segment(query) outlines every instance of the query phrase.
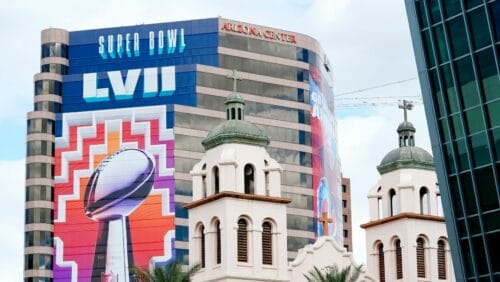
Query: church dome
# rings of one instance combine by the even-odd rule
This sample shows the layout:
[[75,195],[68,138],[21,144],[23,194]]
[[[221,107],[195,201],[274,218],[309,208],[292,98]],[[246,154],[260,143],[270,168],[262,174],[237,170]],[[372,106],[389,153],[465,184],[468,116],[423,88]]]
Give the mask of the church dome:
[[377,168],[380,174],[382,174],[399,169],[404,168],[414,168],[421,169],[434,170],[434,163],[432,155],[425,150],[419,147],[413,146],[408,146],[406,147],[400,147],[393,150],[386,154]]
[[384,174],[399,169],[406,168],[410,168],[431,170],[435,169],[432,155],[422,148],[415,146],[415,134],[416,130],[412,123],[407,120],[407,111],[412,109],[413,105],[403,100],[403,105],[399,107],[404,110],[404,121],[400,123],[397,129],[399,145],[399,147],[386,154],[377,168],[380,174]]
[[261,130],[256,126],[250,123],[243,120],[227,120],[214,128],[207,136],[202,142],[202,144],[206,150],[225,143],[239,143],[246,144],[257,145],[265,147],[269,144],[269,138],[263,134]]

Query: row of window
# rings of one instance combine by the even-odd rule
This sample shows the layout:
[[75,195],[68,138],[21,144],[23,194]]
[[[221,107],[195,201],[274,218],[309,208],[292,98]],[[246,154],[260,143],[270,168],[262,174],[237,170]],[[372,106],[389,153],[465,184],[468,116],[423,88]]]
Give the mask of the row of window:
[[35,269],[44,270],[52,270],[52,255],[40,254],[26,254],[24,260],[25,258],[25,270]]
[[[238,227],[236,232],[237,234],[236,242],[237,256],[237,262],[250,263],[249,246],[249,238],[248,234],[249,230],[249,224],[248,220],[244,218],[240,218],[237,223]],[[267,265],[273,265],[273,238],[272,234],[273,226],[270,221],[264,221],[262,224],[261,242],[262,254],[262,264]],[[222,254],[221,252],[222,246],[221,242],[222,238],[222,234],[219,220],[215,220],[211,228],[215,233],[215,248],[209,252],[215,255],[215,264],[222,264]],[[198,224],[196,233],[199,240],[199,258],[201,267],[205,269],[206,263],[206,255],[207,251],[206,236],[207,233],[203,224]]]
[[46,79],[42,80],[38,80],[34,82],[34,93],[36,97],[36,95],[47,94],[52,94],[61,96],[62,94],[62,82],[55,80]]
[[44,73],[52,73],[64,75],[68,74],[68,66],[62,64],[50,63],[49,64],[45,64],[41,65],[41,72]]
[[[493,273],[500,273],[500,258],[497,254],[498,250],[500,250],[500,232],[496,232],[484,233],[484,236],[476,236],[460,239],[460,247],[464,262],[465,274],[468,278],[486,275]],[[498,278],[498,274],[494,278]],[[483,280],[487,282],[487,279]]]
[[[252,116],[254,116],[276,120],[305,124],[310,124],[310,113],[304,110],[293,108],[250,101],[246,100],[245,103],[245,114]],[[224,97],[205,95],[197,95],[197,107],[220,111],[225,111]]]
[[[265,125],[258,125],[262,132],[266,135],[273,141],[287,142],[292,143],[311,146],[311,133],[305,131],[280,127]],[[222,122],[223,119],[214,117],[194,115],[180,112],[175,112],[175,126],[194,129],[205,130],[208,128],[213,128]],[[199,95],[198,98],[205,99],[204,97],[213,97],[206,95]],[[199,100],[198,105],[205,103]]]
[[38,102],[35,102],[34,105],[34,110],[37,111],[46,111],[56,113],[60,113],[62,109],[62,107],[61,103],[50,101],[42,101]]
[[40,246],[48,247],[52,247],[53,245],[53,236],[52,232],[48,231],[27,231],[29,232],[25,232],[25,247]]
[[27,186],[26,189],[26,201],[36,201],[40,200],[45,201],[52,201],[54,197],[54,192],[52,187],[51,186],[39,185],[34,185],[32,186]]
[[[246,79],[238,82],[238,92],[285,100],[300,102],[309,104],[309,91],[303,89],[287,86],[256,81]],[[212,88],[230,91],[234,90],[232,81],[225,76],[214,74],[201,72],[197,72],[197,85]]]
[[33,133],[42,133],[55,134],[55,130],[54,121],[49,119],[39,118],[35,118],[33,119],[29,119],[27,122],[27,132],[28,134]]
[[27,144],[27,156],[33,156],[40,155],[49,156],[53,156],[54,152],[55,146],[54,142],[42,140],[37,140],[33,141],[28,141]]
[[[426,215],[430,215],[430,203],[429,190],[425,187],[421,187],[419,191],[419,206],[420,214]],[[389,193],[389,216],[393,216],[399,213],[397,193],[394,189],[390,189],[388,193]],[[436,196],[437,216],[443,216],[441,198],[439,194]],[[378,199],[378,212],[379,220],[383,218],[384,211],[382,198],[380,196]],[[380,191],[381,187],[377,190]]]
[[29,163],[31,164],[26,164],[26,179],[37,178],[52,178],[54,174],[54,165],[53,165],[49,163]]
[[243,72],[253,73],[255,74],[273,77],[294,81],[307,82],[309,78],[309,71],[306,69],[269,62],[227,55],[219,54],[219,67],[227,69],[236,69]]
[[[420,237],[416,239],[416,262],[417,278],[426,278],[428,275],[427,271],[429,268],[426,261],[426,252],[429,248],[426,246],[426,242],[424,238]],[[445,248],[447,243],[444,238],[437,241],[437,262],[438,279],[447,279],[447,273],[446,252]],[[395,266],[387,268],[395,272],[396,279],[404,279],[403,262],[403,251],[401,245],[401,241],[398,239],[394,239],[394,258]],[[377,252],[379,281],[384,282],[386,281],[386,273],[385,258],[384,245],[380,242],[376,242],[375,244]]]
[[57,42],[53,42],[51,43],[46,43],[41,45],[41,57],[42,59],[48,57],[59,57],[68,58],[68,45],[61,43]]
[[39,223],[52,224],[53,222],[53,210],[48,208],[29,208],[25,210],[25,222],[26,224]]

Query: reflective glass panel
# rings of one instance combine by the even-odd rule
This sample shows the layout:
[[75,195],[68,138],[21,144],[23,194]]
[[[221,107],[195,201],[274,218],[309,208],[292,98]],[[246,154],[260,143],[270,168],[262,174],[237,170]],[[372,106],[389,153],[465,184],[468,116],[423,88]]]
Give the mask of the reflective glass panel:
[[479,49],[491,43],[489,30],[486,15],[483,7],[480,8],[468,13],[469,23],[470,23],[472,39],[473,43],[475,49]]
[[[494,179],[493,175],[493,171],[491,166],[487,166],[480,169],[475,170],[477,191],[478,191],[481,208],[482,212],[483,212],[499,208],[499,202],[494,181],[491,181]],[[500,221],[500,219],[497,220]]]
[[500,97],[500,80],[498,72],[496,66],[495,60],[492,49],[490,48],[485,50],[477,53],[478,70],[480,77],[481,84],[485,95],[486,101],[489,101]]
[[461,96],[465,109],[476,105],[479,103],[479,97],[471,61],[470,57],[466,57],[459,60],[456,65],[458,76],[459,83],[461,88]]
[[469,48],[468,45],[466,32],[463,17],[456,17],[448,22],[449,35],[451,43],[452,51],[453,55],[455,58],[463,55],[469,52]]

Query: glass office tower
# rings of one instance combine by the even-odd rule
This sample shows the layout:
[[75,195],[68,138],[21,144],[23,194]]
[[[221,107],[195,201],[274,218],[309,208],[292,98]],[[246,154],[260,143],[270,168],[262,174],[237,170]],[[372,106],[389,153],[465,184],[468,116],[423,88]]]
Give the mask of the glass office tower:
[[406,6],[426,113],[436,165],[455,271],[458,281],[500,281],[500,202],[500,87],[499,72],[500,42],[500,1],[471,0],[406,0]]
[[[227,77],[236,70],[240,79],[237,90],[245,100],[245,119],[257,125],[271,139],[267,152],[283,167],[282,195],[292,199],[287,210],[288,242],[288,258],[295,258],[298,249],[325,233],[316,219],[325,213],[334,220],[328,231],[341,245],[343,239],[340,161],[337,153],[336,126],[333,108],[332,75],[326,54],[316,40],[306,35],[269,27],[220,18],[76,31],[49,29],[42,31],[40,72],[34,76],[34,110],[28,114],[25,243],[25,281],[85,281],[111,278],[105,266],[118,239],[126,245],[127,256],[121,255],[119,260],[131,266],[160,266],[174,259],[187,263],[189,238],[187,212],[182,206],[192,201],[190,169],[205,154],[201,142],[208,132],[225,119],[224,99],[232,90],[232,80]],[[111,231],[116,219],[120,219],[127,234]],[[133,193],[145,187],[150,189],[149,195]],[[150,182],[141,179],[146,173],[155,173]]]

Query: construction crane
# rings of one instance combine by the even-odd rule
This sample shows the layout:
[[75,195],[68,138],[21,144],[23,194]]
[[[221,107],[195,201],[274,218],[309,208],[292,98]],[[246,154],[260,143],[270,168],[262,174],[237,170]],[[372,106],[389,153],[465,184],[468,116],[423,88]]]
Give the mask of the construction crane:
[[413,105],[422,105],[422,100],[421,96],[382,96],[380,97],[364,97],[334,98],[334,104],[336,109],[356,108],[365,107],[373,107],[396,106],[401,104],[403,100],[411,101]]

